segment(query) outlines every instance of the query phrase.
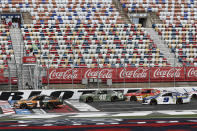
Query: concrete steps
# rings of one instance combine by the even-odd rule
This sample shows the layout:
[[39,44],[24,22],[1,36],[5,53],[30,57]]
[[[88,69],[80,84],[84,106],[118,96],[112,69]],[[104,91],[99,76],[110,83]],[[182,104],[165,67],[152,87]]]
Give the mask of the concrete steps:
[[125,22],[125,24],[132,24],[132,23],[126,12],[124,11],[119,0],[112,0],[112,1],[116,8],[119,12],[119,14],[121,17]]
[[149,32],[147,33],[151,36],[150,37],[154,42],[160,50],[160,52],[164,54],[165,58],[167,58],[168,63],[172,64],[170,65],[172,66],[176,66],[174,67],[178,66],[181,66],[181,64],[179,63],[177,58],[176,58],[174,53],[171,53],[170,49],[169,49],[165,43],[165,41],[161,39],[159,35],[157,33],[153,28],[145,28],[146,32]]
[[23,18],[24,22],[23,20],[24,24],[32,24],[33,22],[31,15],[29,12],[25,12],[27,13],[22,13]]

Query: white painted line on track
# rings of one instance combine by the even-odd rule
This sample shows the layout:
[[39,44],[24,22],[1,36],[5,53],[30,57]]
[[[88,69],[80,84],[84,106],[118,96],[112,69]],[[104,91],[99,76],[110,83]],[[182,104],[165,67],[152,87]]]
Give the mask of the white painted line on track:
[[104,125],[106,123],[96,123],[96,125]]
[[137,122],[137,124],[145,124],[147,122]]
[[113,109],[111,110],[116,109],[123,109],[121,110],[126,109],[130,109],[132,108],[127,108],[119,107],[115,108],[111,107],[106,107],[101,109]]
[[109,116],[109,114],[107,113],[101,113],[95,112],[93,113],[77,113],[77,114],[73,116],[69,116],[72,117],[100,117]]
[[70,101],[66,100],[65,102],[66,102],[74,107],[80,111],[99,111],[99,110],[85,103],[81,102],[80,102],[77,100],[68,100]]
[[168,121],[156,121],[156,123],[168,123]]
[[[147,108],[151,108],[151,109],[155,107],[143,107],[143,108],[143,109]],[[142,107],[131,107],[132,108],[142,108]]]
[[46,112],[42,109],[32,109],[33,112],[37,114],[46,114]]
[[139,104],[105,104],[103,105],[99,105],[102,106],[115,106],[113,105],[117,106],[121,106],[124,105],[122,106],[128,105],[126,106],[130,105],[128,106],[134,106],[138,105],[139,107]]
[[148,115],[152,113],[152,111],[139,111],[137,112],[125,113],[121,113],[113,115],[111,116],[144,116]]
[[40,115],[36,114],[34,115],[19,115],[21,119],[22,118],[40,118],[47,119],[57,117],[63,116],[61,115],[53,115],[49,114],[51,115],[43,114],[38,114]]
[[183,111],[158,111],[156,112],[161,113],[169,115],[190,115],[197,114],[197,113],[196,113],[193,111],[187,110],[189,111],[185,110]]
[[178,123],[180,121],[169,121],[169,123]]

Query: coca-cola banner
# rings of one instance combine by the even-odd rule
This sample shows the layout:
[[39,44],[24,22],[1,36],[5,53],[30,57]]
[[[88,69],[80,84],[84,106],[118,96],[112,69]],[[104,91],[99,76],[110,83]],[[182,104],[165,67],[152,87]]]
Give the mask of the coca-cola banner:
[[82,77],[85,78],[91,79],[92,78],[107,79],[116,79],[116,69],[112,68],[101,68],[103,69],[95,68],[91,68],[87,69],[89,68],[85,69],[83,67],[82,71],[83,69],[82,74],[83,74]]
[[[72,79],[74,83],[75,82],[80,81],[82,80],[82,76],[81,69],[79,68],[59,68],[55,69],[50,69],[46,72],[49,72],[46,74],[48,74],[47,76],[49,80],[50,83],[72,83]],[[45,78],[44,80],[43,78],[43,82],[45,83],[49,81]]]
[[101,80],[105,81],[108,79],[112,79],[112,82],[147,82],[152,81],[150,82],[167,81],[197,81],[197,67],[150,67],[152,68],[144,67],[140,67],[136,68],[132,67],[128,67],[126,68],[67,68],[49,69],[47,75],[47,77],[43,78],[43,83],[48,83],[46,82],[53,83],[73,83],[71,82],[77,83],[81,83],[82,79],[86,78],[89,79],[98,79],[96,78],[103,79]]
[[184,68],[182,67],[163,67],[161,68],[153,68],[149,69],[151,70],[151,72],[150,76],[151,80],[158,81],[168,81],[166,80],[170,81],[179,80],[184,80],[185,77],[184,72]]
[[148,80],[149,76],[149,68],[144,67],[134,68],[129,67],[127,68],[119,68],[117,74],[118,74],[117,77],[119,78],[116,78],[120,81],[125,80],[128,82],[140,81],[144,81]]
[[188,81],[196,81],[197,79],[197,67],[189,67],[187,68],[186,69],[186,77]]

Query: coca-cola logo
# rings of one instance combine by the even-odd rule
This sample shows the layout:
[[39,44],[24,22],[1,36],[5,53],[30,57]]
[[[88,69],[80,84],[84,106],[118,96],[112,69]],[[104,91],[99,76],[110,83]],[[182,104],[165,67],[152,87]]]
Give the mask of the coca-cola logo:
[[174,68],[166,69],[158,68],[154,71],[153,76],[155,78],[172,78],[176,77],[177,78],[181,76],[181,68]]
[[52,70],[49,74],[49,79],[77,79],[78,77],[78,69],[69,69],[67,70],[60,71],[54,70]]
[[122,69],[120,73],[120,78],[146,78],[148,75],[148,68],[138,68],[134,70],[130,70]]
[[29,62],[35,62],[35,58],[27,58],[26,61]]
[[[197,70],[195,70],[195,68],[190,68],[187,74],[188,77],[197,77]],[[197,68],[196,68],[196,69],[197,69]]]
[[24,57],[23,60],[24,63],[35,63],[36,62],[36,58],[34,57]]
[[101,70],[88,69],[84,74],[84,78],[98,78],[96,77],[100,78],[104,78],[111,79],[112,78],[112,74],[113,70],[111,69],[99,69]]

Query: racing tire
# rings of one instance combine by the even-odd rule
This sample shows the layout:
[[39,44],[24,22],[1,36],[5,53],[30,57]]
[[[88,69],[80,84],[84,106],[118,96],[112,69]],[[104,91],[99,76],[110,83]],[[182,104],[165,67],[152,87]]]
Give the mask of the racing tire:
[[118,97],[116,96],[112,96],[111,98],[111,102],[116,102],[118,99]]
[[183,104],[183,101],[180,97],[178,100],[177,98],[176,104]]
[[23,103],[20,105],[20,109],[27,109],[27,104]]
[[43,102],[38,103],[40,104],[40,108],[42,109],[46,108]]
[[157,100],[153,99],[150,101],[150,105],[157,105]]
[[46,105],[46,109],[52,110],[54,107],[53,103],[47,103]]
[[36,103],[33,107],[33,108],[37,108],[37,104]]
[[87,99],[86,97],[86,103],[89,103],[93,102],[93,98],[92,97],[88,97]]
[[197,95],[195,94],[193,94],[191,98],[192,99],[197,99]]
[[137,101],[137,100],[136,96],[131,96],[130,99],[130,101]]

